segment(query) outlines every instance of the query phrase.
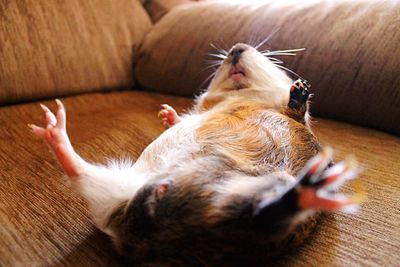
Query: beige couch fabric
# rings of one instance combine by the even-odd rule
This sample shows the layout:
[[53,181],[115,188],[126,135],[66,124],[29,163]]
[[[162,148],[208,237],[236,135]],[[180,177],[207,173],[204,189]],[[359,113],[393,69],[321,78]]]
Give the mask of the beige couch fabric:
[[243,0],[241,5],[234,1],[212,1],[176,7],[161,19],[146,38],[141,50],[140,57],[135,69],[135,76],[141,86],[156,91],[189,96],[207,85],[202,83],[213,69],[206,69],[207,53],[215,52],[210,43],[226,49],[237,42],[257,43],[277,29],[276,33],[263,48],[273,50],[306,47],[306,51],[293,58],[289,57],[280,57],[288,63],[284,65],[294,70],[313,84],[312,89],[316,94],[312,111],[317,115],[351,122],[384,130],[396,134],[400,134],[400,48],[400,0],[390,1],[303,1],[299,0],[283,1],[266,0],[252,2]]
[[139,1],[135,0],[103,1],[93,0],[47,1],[43,0],[33,1],[25,0],[21,1],[0,1],[0,104],[4,104],[43,98],[104,89],[127,87],[133,85],[132,70],[132,61],[142,40],[151,27],[151,22],[149,17]]
[[[0,108],[0,124],[8,127],[0,127],[0,140],[8,140],[0,145],[0,266],[125,266],[111,248],[110,241],[92,225],[83,201],[75,194],[64,180],[64,175],[47,146],[29,131],[27,123],[42,124],[44,119],[38,102]],[[354,216],[337,213],[326,217],[305,245],[271,263],[279,266],[396,266],[400,261],[400,212],[400,176],[399,172],[400,152],[400,139],[377,131],[317,118],[314,124],[315,133],[325,145],[330,144],[337,152],[337,161],[350,153],[355,155],[365,168],[360,178],[368,194],[360,213]],[[63,99],[67,109],[68,131],[75,148],[84,158],[94,162],[103,163],[110,158],[127,157],[137,158],[145,147],[164,130],[157,116],[160,104],[168,103],[179,111],[190,106],[191,100],[187,99],[143,92],[128,91],[124,92],[86,94]],[[47,101],[43,103],[54,109],[54,101]],[[351,186],[346,186],[345,191],[352,191]]]

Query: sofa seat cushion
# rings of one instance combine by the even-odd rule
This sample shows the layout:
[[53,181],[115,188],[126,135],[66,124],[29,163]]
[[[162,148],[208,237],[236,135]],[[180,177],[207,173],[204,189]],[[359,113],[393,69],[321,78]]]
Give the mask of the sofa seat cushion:
[[[112,250],[109,240],[92,226],[83,200],[73,192],[64,180],[62,171],[46,145],[29,131],[27,123],[43,124],[42,112],[38,103],[28,103],[0,108],[0,143],[0,266],[33,265],[38,266],[59,265],[84,266],[123,265],[124,263]],[[316,133],[324,144],[329,144],[337,150],[339,159],[350,153],[355,154],[366,169],[361,178],[368,195],[360,213],[355,216],[344,215],[339,213],[327,216],[307,243],[296,251],[287,255],[275,263],[282,265],[301,262],[304,266],[349,265],[396,265],[400,260],[399,250],[400,230],[399,222],[400,190],[399,164],[400,160],[400,139],[380,132],[317,118],[314,127]],[[137,158],[145,147],[162,132],[163,128],[157,116],[160,103],[168,103],[181,111],[190,105],[191,99],[134,91],[124,91],[111,93],[94,93],[70,97],[63,99],[67,109],[68,129],[72,142],[76,149],[84,158],[94,162],[104,163],[109,158],[128,157]],[[53,101],[42,102],[53,109],[55,105]],[[345,191],[351,191],[351,187],[346,187]]]

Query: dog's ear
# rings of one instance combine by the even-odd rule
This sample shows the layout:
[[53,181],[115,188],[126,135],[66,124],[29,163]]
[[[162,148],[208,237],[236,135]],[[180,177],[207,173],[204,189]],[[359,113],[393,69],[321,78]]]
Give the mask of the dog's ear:
[[162,180],[154,189],[154,193],[157,200],[161,200],[173,187],[173,181],[171,180]]

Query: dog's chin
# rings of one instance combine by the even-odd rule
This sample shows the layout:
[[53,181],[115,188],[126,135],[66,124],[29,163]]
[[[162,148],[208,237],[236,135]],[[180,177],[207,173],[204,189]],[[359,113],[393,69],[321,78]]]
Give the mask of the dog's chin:
[[249,87],[247,83],[243,80],[245,79],[239,81],[235,81],[233,85],[235,85],[232,87],[236,90],[238,90],[242,89],[247,88]]
[[248,71],[242,64],[238,64],[234,66],[231,66],[229,71],[228,74],[227,80],[229,81],[228,83],[232,85],[232,89],[242,89],[247,87],[248,81]]
[[214,88],[218,88],[219,91],[233,91],[243,89],[248,87],[247,83],[247,79],[244,77],[228,77],[220,83],[218,85],[214,86]]

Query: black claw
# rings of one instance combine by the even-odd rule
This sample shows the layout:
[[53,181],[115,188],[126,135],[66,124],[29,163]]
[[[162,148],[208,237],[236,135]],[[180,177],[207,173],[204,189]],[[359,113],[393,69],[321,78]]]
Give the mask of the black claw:
[[297,79],[293,84],[290,91],[290,99],[288,105],[290,108],[295,109],[300,109],[307,101],[312,95],[309,90],[311,86],[309,82],[305,80]]
[[328,169],[334,164],[331,162],[329,162],[320,172],[316,174],[312,173],[306,173],[304,176],[300,177],[299,178],[299,184],[303,186],[312,187],[318,188],[319,187],[325,183],[325,180],[321,179],[317,179],[316,181],[312,181],[311,179],[314,175],[318,175],[316,176],[321,177],[327,169]]
[[[333,162],[331,158],[333,154],[329,148],[325,148],[319,155],[310,160],[307,164],[303,169],[298,178],[299,184],[303,186],[311,187],[315,187],[317,188],[326,182],[322,179],[320,179],[324,174],[327,170],[333,166]],[[312,163],[317,158],[319,158],[319,163],[316,162]]]

